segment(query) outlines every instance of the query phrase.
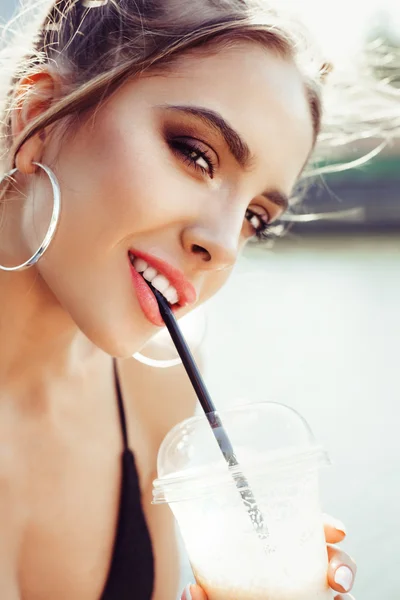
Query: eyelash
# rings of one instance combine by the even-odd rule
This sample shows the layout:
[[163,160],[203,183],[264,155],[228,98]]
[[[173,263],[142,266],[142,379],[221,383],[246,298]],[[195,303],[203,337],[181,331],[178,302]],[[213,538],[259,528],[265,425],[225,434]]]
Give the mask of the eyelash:
[[258,240],[263,241],[270,239],[271,235],[272,224],[269,222],[264,220],[262,216],[258,214],[254,211],[249,208],[246,212],[246,219],[250,222],[252,218],[256,217],[260,220],[261,224],[259,228],[256,228],[250,223],[255,231],[255,235]]
[[[215,170],[217,165],[215,160],[207,150],[199,146],[194,140],[188,141],[184,141],[180,139],[171,141],[170,144],[173,150],[179,153],[179,154],[184,160],[188,164],[198,170],[200,170],[202,174],[207,175],[212,179],[214,176]],[[202,158],[208,164],[208,170],[204,167],[198,164],[199,158]],[[191,156],[194,153],[198,155],[195,157]]]
[[[215,159],[204,149],[199,146],[194,140],[188,141],[184,141],[182,139],[170,141],[170,145],[175,152],[178,152],[185,162],[196,169],[201,171],[201,173],[208,176],[212,179],[214,176],[216,165]],[[254,216],[260,219],[262,225],[258,228],[254,228],[256,238],[261,241],[270,240],[272,224],[263,220],[262,216],[258,214],[250,209],[247,209],[246,214],[246,218],[249,222]],[[208,166],[208,170],[197,163],[198,158],[203,158]],[[196,158],[190,155],[194,153],[198,154]]]

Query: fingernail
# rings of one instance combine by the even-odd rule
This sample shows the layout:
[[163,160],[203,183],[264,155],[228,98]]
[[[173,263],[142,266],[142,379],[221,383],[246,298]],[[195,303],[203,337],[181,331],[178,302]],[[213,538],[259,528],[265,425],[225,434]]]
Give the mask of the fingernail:
[[190,589],[192,584],[188,584],[185,589],[182,596],[182,600],[192,600],[192,597]]
[[324,515],[325,519],[325,522],[337,530],[341,532],[345,535],[347,535],[347,531],[345,526],[342,521],[333,517],[329,515]]
[[353,573],[349,567],[343,565],[338,568],[335,573],[334,578],[335,583],[342,587],[345,592],[348,592],[351,588],[353,581]]

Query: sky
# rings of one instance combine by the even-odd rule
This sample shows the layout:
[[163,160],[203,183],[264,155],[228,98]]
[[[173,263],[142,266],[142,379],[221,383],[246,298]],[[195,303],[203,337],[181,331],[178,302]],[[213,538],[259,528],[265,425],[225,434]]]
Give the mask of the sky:
[[390,15],[390,24],[394,34],[397,33],[400,42],[400,0],[334,0],[334,2],[323,2],[315,0],[300,0],[298,12],[312,29],[324,51],[334,59],[345,58],[359,47],[369,23],[377,23],[379,12],[383,13],[386,9]]

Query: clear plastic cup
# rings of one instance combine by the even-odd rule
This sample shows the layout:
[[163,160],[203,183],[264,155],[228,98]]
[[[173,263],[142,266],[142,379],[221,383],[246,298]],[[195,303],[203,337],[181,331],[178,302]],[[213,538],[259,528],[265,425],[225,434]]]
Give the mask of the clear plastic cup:
[[[318,472],[320,467],[330,463],[327,454],[316,443],[308,424],[297,412],[283,405],[274,403],[246,404],[248,405],[218,412],[219,417],[233,445],[239,465],[229,468],[205,416],[193,417],[176,426],[166,437],[161,446],[158,457],[158,479],[154,482],[153,503],[169,503],[177,520],[197,582],[205,589],[209,600],[332,600],[333,594],[327,583],[328,562],[319,497]],[[243,482],[244,476],[265,522],[263,536],[256,531],[235,482]]]

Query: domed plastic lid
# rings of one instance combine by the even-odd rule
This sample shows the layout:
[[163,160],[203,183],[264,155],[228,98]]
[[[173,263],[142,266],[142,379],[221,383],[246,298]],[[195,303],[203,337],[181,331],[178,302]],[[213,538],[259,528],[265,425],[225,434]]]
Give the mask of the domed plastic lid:
[[161,445],[158,456],[158,478],[154,483],[153,497],[155,503],[181,499],[188,496],[188,489],[191,494],[199,493],[242,474],[267,477],[286,477],[293,473],[298,473],[300,469],[314,469],[330,463],[328,456],[317,443],[308,424],[302,416],[294,410],[284,405],[271,402],[249,404],[221,411],[212,416],[217,416],[229,438],[239,465],[228,467],[216,438],[221,438],[221,428],[212,429],[206,415],[197,416],[180,423],[169,432]]

